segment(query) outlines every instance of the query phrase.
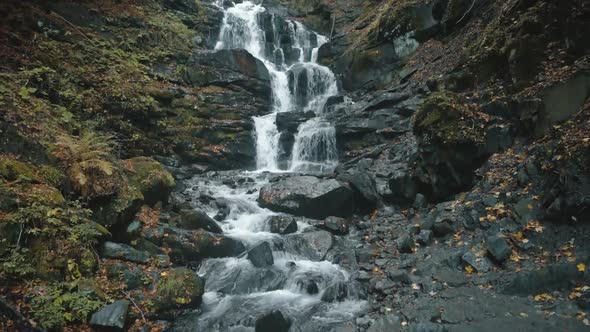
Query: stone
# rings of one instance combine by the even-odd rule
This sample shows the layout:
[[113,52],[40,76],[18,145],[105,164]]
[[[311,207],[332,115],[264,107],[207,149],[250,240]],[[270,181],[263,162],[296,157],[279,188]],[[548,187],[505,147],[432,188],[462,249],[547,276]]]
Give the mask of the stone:
[[90,321],[90,325],[97,327],[104,328],[108,328],[123,331],[125,327],[126,323],[128,310],[129,306],[129,301],[125,300],[118,300],[111,304],[105,306],[97,312],[92,315]]
[[196,272],[184,267],[168,270],[165,274],[160,273],[160,279],[155,288],[155,309],[161,311],[176,308],[184,307],[188,308],[198,306],[201,302],[205,287],[205,280],[200,277]]
[[346,219],[330,216],[320,223],[319,223],[317,227],[324,230],[328,231],[335,235],[348,235],[349,231],[348,221]]
[[125,244],[121,244],[107,241],[103,244],[101,252],[102,256],[109,258],[118,259],[141,263],[147,264],[149,261],[150,255],[143,251],[138,250],[130,246]]
[[497,262],[502,263],[507,260],[510,256],[512,252],[511,248],[503,237],[499,235],[495,235],[487,238],[486,241],[487,251]]
[[118,263],[116,263],[107,267],[107,275],[110,280],[120,280],[124,282],[126,290],[132,290],[144,287],[144,278],[146,275],[143,270],[136,266]]
[[189,210],[185,209],[180,211],[180,215],[177,221],[177,227],[190,230],[203,229],[209,232],[221,234],[223,232],[221,228],[214,219],[213,219],[201,210],[193,209]]
[[376,319],[374,323],[370,326],[367,332],[398,332],[402,331],[401,321],[400,317],[392,314],[386,314]]
[[299,216],[303,216],[311,218],[323,219],[329,216],[346,217],[350,217],[354,211],[353,192],[349,187],[333,179],[325,180],[310,176],[293,176],[286,179],[266,185],[260,190],[259,201],[260,206],[279,212],[284,212]]
[[221,234],[211,233],[202,229],[194,230],[186,230],[166,225],[153,228],[149,233],[144,234],[146,239],[158,245],[167,245],[170,249],[169,255],[172,261],[176,263],[185,263],[195,261],[199,261],[205,258],[235,257],[243,253],[246,249],[244,245],[238,240],[227,237]]
[[420,230],[420,231],[417,237],[416,238],[417,242],[422,245],[428,245],[432,240],[433,236],[433,232],[430,230]]
[[265,267],[273,265],[274,261],[271,247],[268,242],[263,242],[248,251],[247,258],[251,261],[254,266],[259,267]]
[[395,282],[399,282],[407,285],[412,283],[412,280],[408,274],[405,270],[393,269],[387,270],[387,274],[390,279]]
[[465,253],[462,257],[463,262],[469,265],[475,269],[475,271],[483,273],[488,272],[492,268],[492,264],[487,257],[477,257],[472,251]]
[[171,193],[176,184],[172,174],[167,171],[159,162],[151,158],[145,157],[136,157],[123,161],[130,184],[139,189],[143,195],[145,204],[152,206],[159,202],[167,203]]
[[287,318],[284,317],[280,310],[275,310],[263,316],[258,318],[255,323],[255,332],[288,332],[291,325],[291,321]]
[[298,230],[297,222],[295,218],[291,216],[283,215],[276,215],[278,216],[273,216],[269,219],[270,229],[270,233],[282,234],[282,235],[294,233]]
[[412,253],[414,244],[412,239],[410,235],[405,234],[405,235],[400,236],[396,241],[396,245],[400,253]]
[[301,289],[305,290],[306,293],[311,295],[318,294],[319,292],[319,288],[316,282],[310,279],[311,280],[299,281],[298,280],[297,284]]
[[322,301],[327,302],[341,302],[345,300],[348,295],[348,288],[346,283],[342,282],[337,282],[337,283],[330,285],[325,291],[321,298]]
[[352,188],[354,192],[355,206],[361,211],[367,213],[374,211],[378,206],[382,205],[382,200],[377,191],[375,179],[366,172],[358,172],[360,173],[348,174],[340,174],[337,178],[338,180],[349,184]]

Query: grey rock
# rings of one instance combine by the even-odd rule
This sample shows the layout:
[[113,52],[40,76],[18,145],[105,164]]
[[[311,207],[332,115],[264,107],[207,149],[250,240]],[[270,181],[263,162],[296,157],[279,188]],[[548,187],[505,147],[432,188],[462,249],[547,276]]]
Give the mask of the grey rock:
[[402,331],[401,323],[401,319],[397,316],[392,314],[388,314],[378,318],[369,328],[366,332],[397,332]]
[[396,245],[398,249],[401,253],[409,253],[413,252],[413,246],[414,244],[411,236],[407,234],[405,234],[401,236],[396,240]]
[[104,257],[124,260],[141,263],[148,263],[149,261],[150,255],[144,251],[140,251],[128,245],[110,242],[105,242],[102,247],[101,253]]
[[271,247],[268,242],[263,242],[248,251],[247,258],[251,261],[254,266],[259,267],[265,267],[273,265],[274,261]]
[[179,218],[177,222],[178,227],[180,228],[192,230],[203,229],[209,232],[221,234],[223,232],[220,226],[216,223],[217,222],[201,210],[193,209],[191,210],[181,210]]
[[90,324],[97,327],[110,328],[118,330],[123,330],[125,327],[128,312],[129,302],[125,300],[119,300],[102,308],[91,316]]
[[399,282],[405,284],[411,284],[412,280],[406,271],[397,269],[391,269],[387,271],[388,276],[391,280],[395,282]]
[[333,284],[327,288],[321,298],[322,301],[327,302],[341,302],[345,300],[348,295],[348,288],[346,283],[340,282],[336,282],[338,283]]
[[348,221],[346,219],[331,216],[327,218],[316,227],[330,232],[335,235],[348,235],[349,231]]
[[512,252],[511,248],[503,237],[499,235],[495,235],[487,238],[486,241],[487,249],[490,254],[496,261],[501,263],[507,260],[510,256]]
[[263,316],[258,318],[255,323],[255,332],[287,332],[291,325],[291,321],[287,318],[284,317],[280,310],[275,310]]
[[487,257],[477,257],[474,253],[470,252],[466,252],[462,257],[463,262],[473,267],[477,272],[481,272],[483,273],[488,272],[492,268],[492,264]]
[[293,216],[279,215],[277,216],[273,216],[269,219],[270,229],[270,233],[282,234],[282,235],[294,233],[296,232],[298,228],[296,219]]
[[422,245],[426,245],[430,243],[432,241],[433,233],[431,230],[421,230],[416,239],[418,240],[416,241]]
[[346,217],[351,216],[354,210],[352,189],[333,179],[327,180],[322,180],[312,176],[293,176],[286,179],[264,186],[260,191],[259,200],[260,205],[275,211],[313,218],[322,219],[329,216]]

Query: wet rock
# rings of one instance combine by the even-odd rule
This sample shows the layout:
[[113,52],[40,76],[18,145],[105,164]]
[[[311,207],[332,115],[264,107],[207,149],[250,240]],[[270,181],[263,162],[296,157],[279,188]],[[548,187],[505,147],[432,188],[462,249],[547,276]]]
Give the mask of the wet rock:
[[265,186],[260,190],[259,201],[260,206],[276,211],[307,217],[321,219],[331,216],[343,217],[347,217],[351,216],[354,210],[353,193],[350,188],[333,179],[327,180],[321,180],[312,176],[294,176]]
[[124,283],[127,290],[132,290],[144,287],[143,280],[146,275],[143,270],[136,266],[129,266],[125,264],[117,263],[107,267],[107,275],[110,280],[120,280]]
[[276,216],[272,216],[269,220],[270,228],[270,233],[283,234],[288,234],[295,233],[298,228],[296,220],[294,217],[285,215],[280,215]]
[[211,233],[201,229],[197,230],[185,230],[165,225],[167,226],[159,226],[150,232],[145,234],[148,240],[160,245],[166,245],[171,249],[169,254],[172,261],[178,263],[186,263],[192,261],[199,261],[205,258],[210,258],[233,257],[238,256],[246,250],[245,246],[239,241],[219,234]]
[[160,274],[161,277],[156,287],[155,300],[155,306],[156,310],[167,310],[172,308],[189,307],[194,307],[200,304],[204,293],[205,281],[195,272],[187,268],[183,267],[168,271],[164,274]]
[[416,238],[417,242],[422,245],[428,245],[432,240],[433,236],[433,232],[430,230],[421,230],[417,237]]
[[503,237],[499,235],[493,235],[495,236],[487,237],[486,242],[487,250],[490,254],[497,262],[502,263],[507,260],[510,256],[512,252],[511,248]]
[[471,266],[475,269],[475,271],[484,273],[490,271],[491,267],[492,269],[492,264],[487,257],[478,257],[472,252],[466,252],[462,257],[463,262]]
[[376,183],[373,177],[371,177],[366,171],[361,173],[349,174],[340,174],[337,178],[338,180],[349,184],[352,188],[354,192],[354,197],[355,205],[360,211],[365,213],[372,212],[374,209],[382,204],[382,200],[376,189]]
[[467,284],[467,280],[464,273],[456,270],[452,270],[448,268],[440,268],[435,274],[434,279],[442,282],[447,284],[452,287],[458,287]]
[[583,273],[578,271],[575,263],[568,263],[564,264],[555,264],[541,269],[518,275],[504,290],[504,293],[509,294],[518,294],[522,295],[537,294],[557,289],[561,289],[570,287],[575,284],[575,280],[579,280],[583,277]]
[[129,302],[125,300],[120,300],[104,307],[100,310],[91,316],[90,325],[97,327],[104,328],[108,328],[121,331],[125,328],[128,310],[129,306]]
[[317,284],[315,281],[311,280],[307,280],[303,281],[298,281],[297,284],[301,289],[305,290],[307,294],[313,295],[319,293],[319,289]]
[[101,253],[104,257],[124,260],[141,263],[145,264],[149,262],[150,257],[148,253],[138,250],[128,245],[111,242],[105,242],[102,247]]
[[195,209],[187,210],[180,210],[180,215],[176,223],[180,229],[181,228],[190,230],[203,229],[209,232],[221,234],[223,232],[220,226],[216,222],[216,221],[200,210]]
[[376,319],[374,323],[370,326],[367,332],[397,332],[402,331],[401,323],[401,319],[397,316],[392,314],[387,314]]
[[348,221],[345,219],[331,216],[327,218],[316,226],[319,228],[328,231],[335,235],[348,235],[349,231]]
[[408,274],[405,270],[393,269],[387,270],[387,274],[390,279],[395,282],[399,282],[405,284],[411,284],[412,280]]
[[333,284],[327,288],[321,298],[322,301],[327,302],[341,302],[345,300],[348,295],[348,287],[346,283],[340,282],[336,282],[338,283]]
[[405,234],[401,236],[396,240],[396,245],[400,253],[412,253],[414,244],[411,236],[407,234]]
[[560,122],[568,119],[578,112],[590,93],[590,76],[584,73],[573,76],[564,82],[550,88],[544,93],[543,100],[547,112],[549,117],[552,122]]
[[428,202],[426,197],[423,194],[419,193],[417,195],[416,193],[415,199],[413,205],[414,208],[420,210],[425,208],[428,206]]
[[152,206],[158,202],[167,203],[171,192],[176,185],[173,176],[157,161],[151,158],[145,157],[136,157],[123,161],[125,169],[131,184],[140,190],[144,197],[144,203]]
[[311,111],[306,112],[281,112],[277,114],[276,118],[276,122],[277,130],[280,132],[286,131],[292,133],[297,133],[299,125],[304,122],[312,118],[316,117],[315,113]]
[[255,325],[255,332],[287,332],[291,325],[291,320],[283,316],[282,311],[275,310],[257,319]]
[[268,242],[263,242],[248,251],[247,258],[251,261],[254,266],[259,267],[265,267],[273,265],[274,261],[271,247]]

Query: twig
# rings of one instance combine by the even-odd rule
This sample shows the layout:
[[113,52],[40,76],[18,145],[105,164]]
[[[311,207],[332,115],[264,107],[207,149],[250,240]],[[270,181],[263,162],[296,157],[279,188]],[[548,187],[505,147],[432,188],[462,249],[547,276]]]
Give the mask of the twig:
[[22,225],[21,223],[20,228],[19,234],[17,239],[16,248],[19,248],[20,246],[21,237],[24,229],[23,223]]
[[456,23],[457,24],[459,24],[467,15],[472,9],[473,8],[476,1],[477,0],[473,0],[470,7],[464,14]]
[[96,46],[93,41],[76,26],[72,23],[59,14],[53,11],[51,13],[61,19],[69,25],[74,29],[80,34],[94,46]]
[[147,323],[147,321],[143,312],[136,303],[131,297],[129,293],[124,291],[123,292],[126,296],[131,302],[134,306],[136,308],[139,310],[141,316],[144,323]]
[[329,40],[332,41],[333,34],[335,26],[335,17],[336,19],[334,12],[332,15],[332,25],[331,29],[330,36]]

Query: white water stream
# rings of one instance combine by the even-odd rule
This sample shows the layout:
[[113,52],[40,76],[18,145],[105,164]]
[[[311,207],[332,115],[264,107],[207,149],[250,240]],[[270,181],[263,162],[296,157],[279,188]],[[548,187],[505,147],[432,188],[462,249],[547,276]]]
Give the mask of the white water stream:
[[[213,197],[215,202],[222,201],[227,210],[220,224],[225,235],[241,241],[249,249],[264,241],[271,243],[274,265],[264,268],[257,268],[245,257],[206,259],[201,265],[198,272],[206,281],[201,314],[180,318],[174,329],[178,331],[253,331],[255,319],[276,309],[293,321],[292,331],[330,331],[334,327],[352,320],[366,309],[366,302],[351,293],[344,301],[328,302],[320,300],[328,288],[338,283],[352,284],[351,271],[327,260],[319,260],[302,248],[307,246],[304,232],[314,230],[303,220],[298,221],[297,234],[281,235],[270,233],[269,218],[279,214],[257,206],[258,190],[269,181],[270,175],[263,172],[322,171],[332,169],[338,160],[334,127],[322,117],[322,111],[328,98],[338,93],[335,77],[329,69],[316,63],[318,49],[327,39],[305,28],[301,23],[272,17],[273,40],[267,41],[265,32],[260,24],[260,16],[266,11],[263,6],[246,1],[224,9],[224,17],[217,49],[245,49],[265,64],[271,77],[272,105],[269,115],[254,117],[256,134],[257,168],[255,172],[212,173],[196,177],[189,182],[187,193],[192,197],[196,207],[205,210],[211,217],[219,212],[219,205],[199,205],[199,197]],[[278,113],[314,111],[316,117],[300,124],[296,135],[287,169],[279,169],[280,135],[275,122]],[[346,239],[338,239],[338,249],[334,243],[335,254],[354,258],[354,251]],[[289,34],[290,49],[284,49],[280,42],[285,36],[279,35],[279,23],[288,28],[280,30]],[[317,285],[319,292],[311,295],[300,283],[311,281]],[[297,57],[292,57],[293,49],[298,51]]]

